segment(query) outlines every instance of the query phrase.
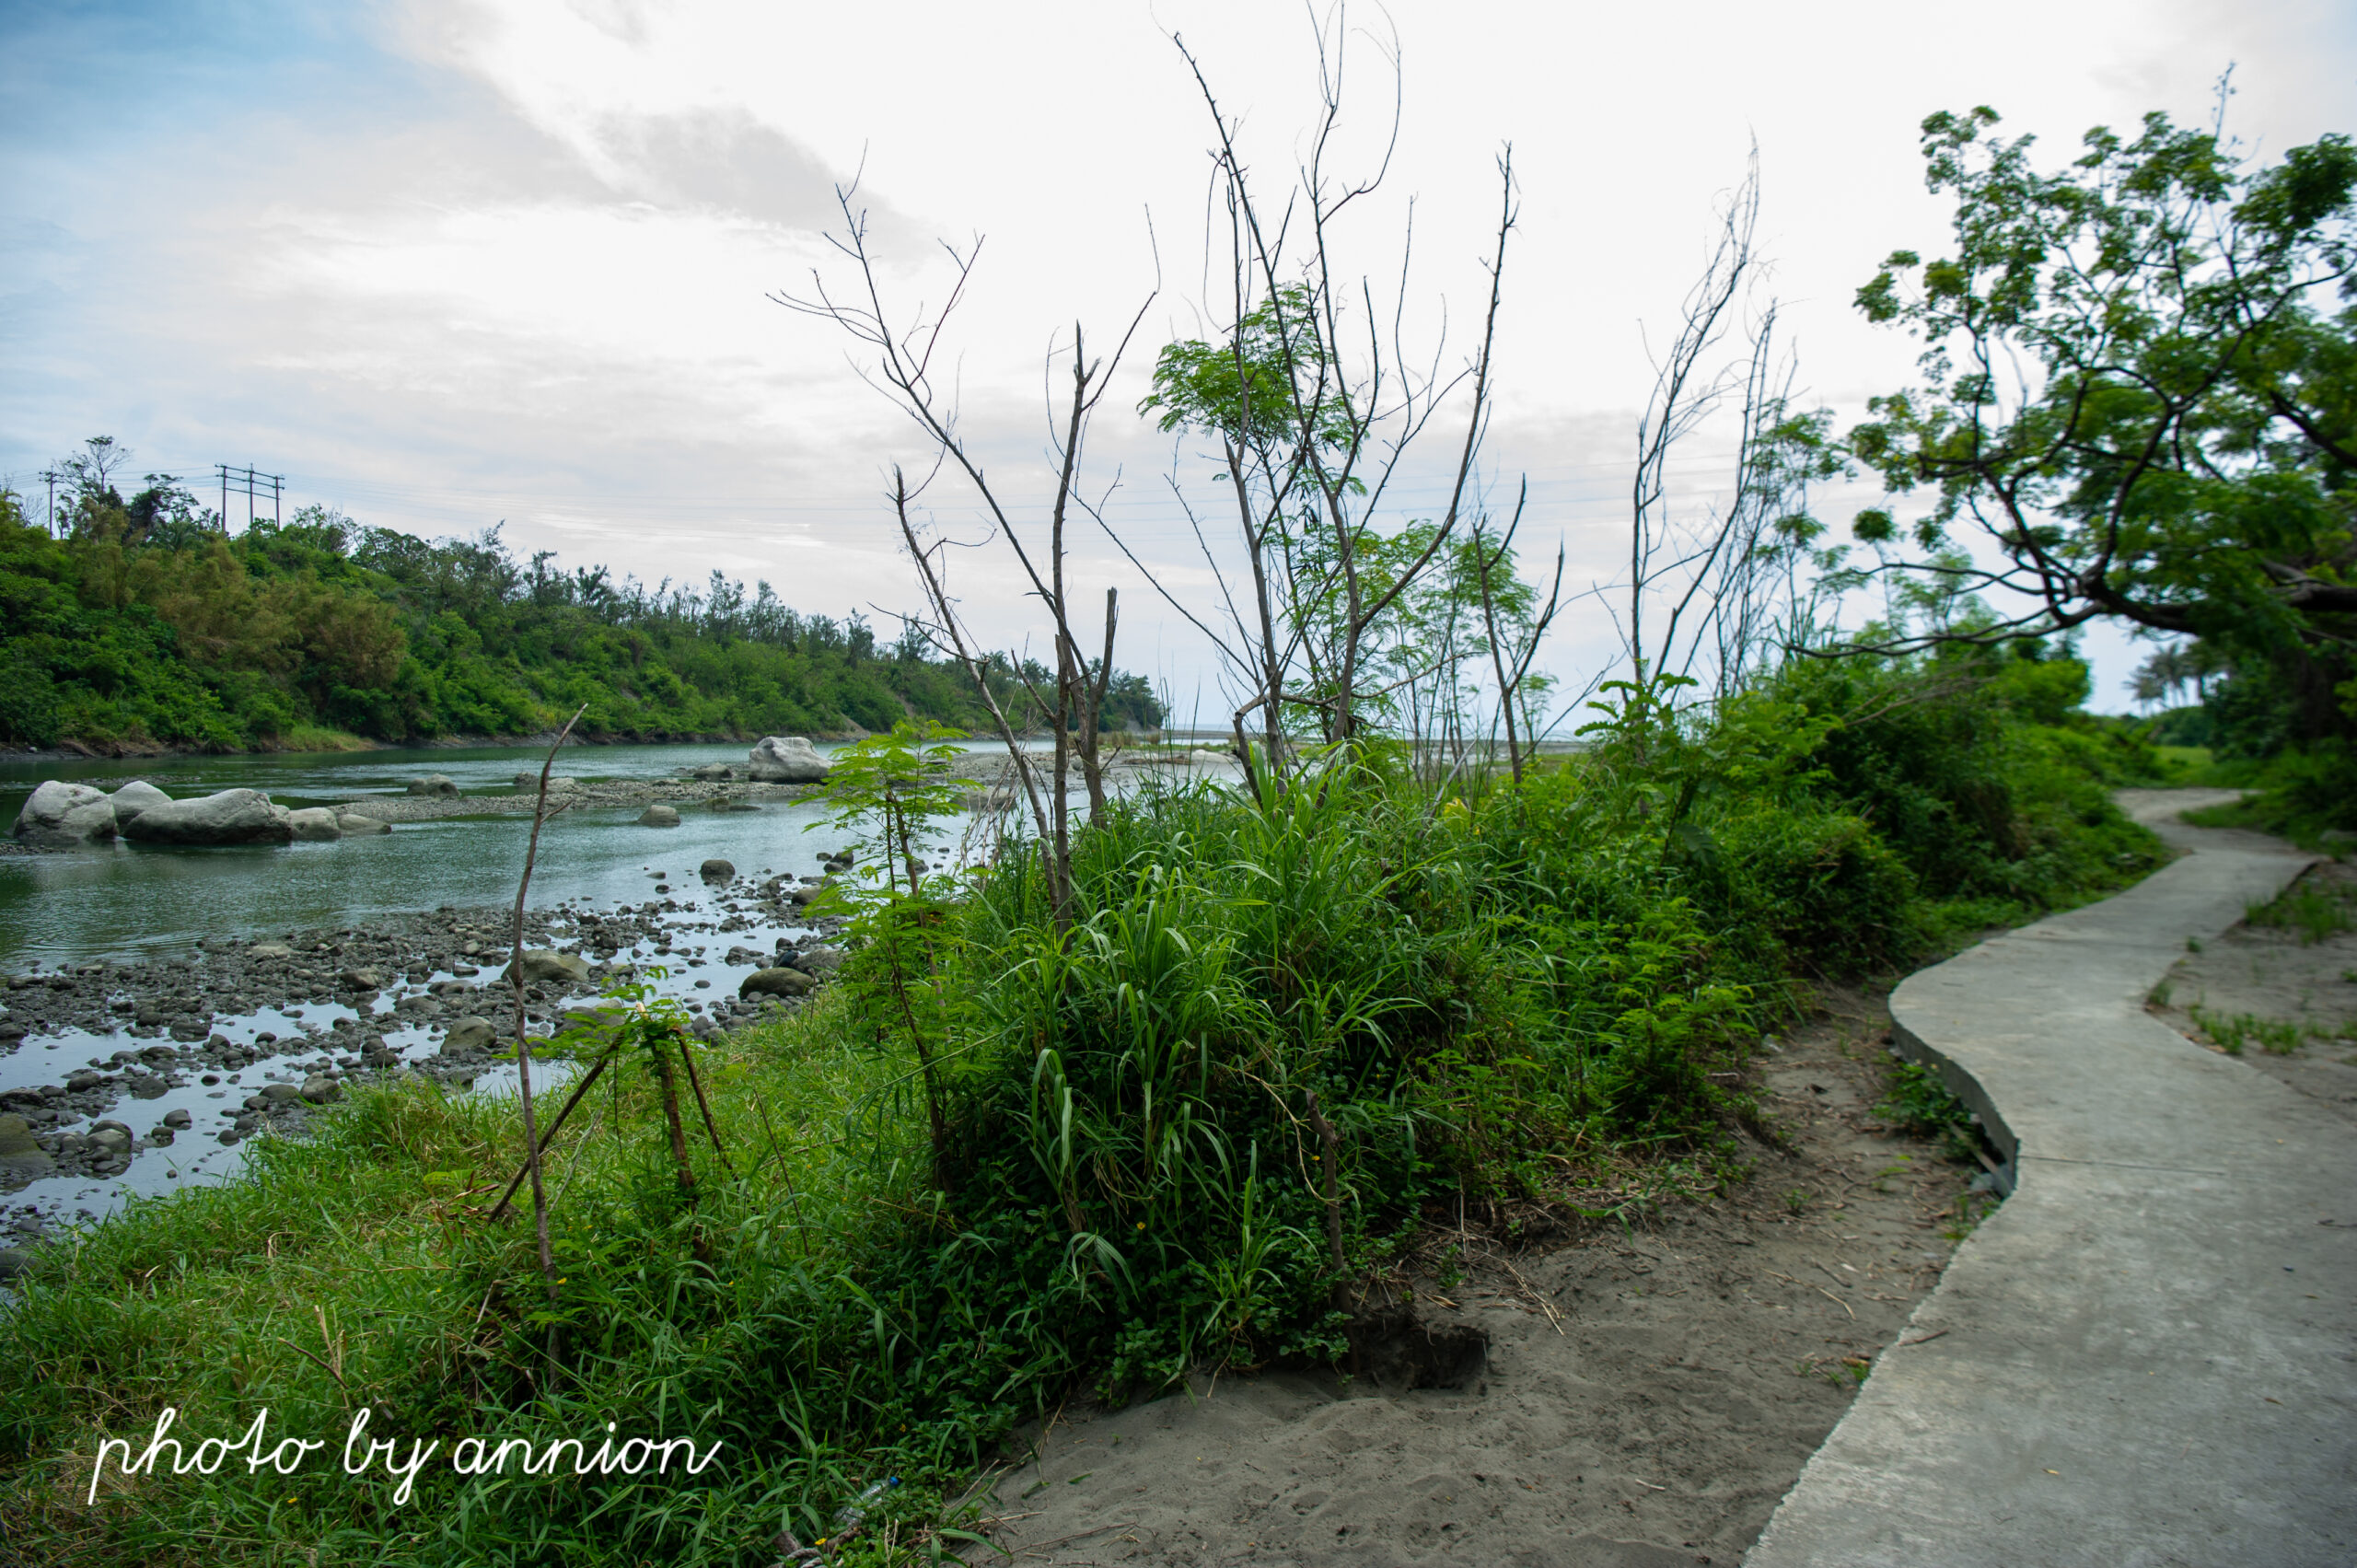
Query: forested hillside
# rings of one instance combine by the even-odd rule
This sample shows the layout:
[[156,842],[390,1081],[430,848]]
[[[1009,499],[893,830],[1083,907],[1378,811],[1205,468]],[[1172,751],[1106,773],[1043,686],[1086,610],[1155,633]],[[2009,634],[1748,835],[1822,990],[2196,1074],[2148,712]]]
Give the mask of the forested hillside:
[[[541,733],[586,703],[581,730],[593,738],[656,739],[880,729],[911,714],[981,729],[987,721],[965,675],[911,635],[885,644],[856,612],[844,621],[796,612],[762,582],[750,590],[715,572],[702,590],[616,580],[605,567],[562,570],[547,553],[518,562],[493,528],[475,540],[429,541],[308,507],[283,525],[263,521],[226,538],[185,492],[157,477],[127,502],[104,481],[82,486],[57,538],[27,520],[16,497],[0,494],[0,741],[107,750],[296,749]],[[1162,710],[1143,676],[1116,675],[1105,710],[1108,727],[1154,727]],[[1023,681],[1002,660],[995,683],[1010,714],[1027,714]]]

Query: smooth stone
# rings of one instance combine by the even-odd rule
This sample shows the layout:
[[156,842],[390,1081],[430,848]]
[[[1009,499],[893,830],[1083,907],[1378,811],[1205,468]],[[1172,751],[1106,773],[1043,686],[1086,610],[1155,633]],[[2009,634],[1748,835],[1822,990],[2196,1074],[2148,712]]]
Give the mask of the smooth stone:
[[[538,793],[541,778],[537,771],[516,773],[512,786],[519,793]],[[568,776],[551,776],[547,782],[549,793],[552,795],[568,791],[577,791],[580,787],[577,780]]]
[[108,798],[119,830],[152,806],[170,804],[173,798],[158,787],[143,780],[134,780],[117,788]]
[[14,828],[15,836],[38,848],[64,848],[115,838],[118,829],[115,814],[109,796],[90,786],[51,780],[41,783],[24,802]]
[[678,809],[668,805],[655,804],[647,807],[637,821],[637,825],[665,828],[674,828],[682,824]]
[[793,968],[770,968],[758,970],[745,978],[739,988],[739,999],[761,995],[796,997],[804,995],[815,988],[818,981],[810,975]]
[[290,842],[295,834],[287,820],[293,814],[273,807],[263,794],[250,789],[230,789],[207,796],[151,806],[138,814],[122,835],[136,842],[192,845],[217,845]]
[[708,882],[726,882],[734,879],[736,870],[734,864],[726,859],[714,857],[704,861],[699,868],[700,877]]
[[[586,982],[589,977],[589,962],[579,955],[546,949],[526,949],[521,956],[520,970],[523,981],[528,984],[549,982]],[[518,966],[512,963],[500,978],[512,984]]]
[[332,809],[325,807],[308,807],[290,811],[285,820],[296,841],[320,842],[338,840],[343,836],[337,815]]
[[819,947],[800,953],[794,959],[795,967],[808,974],[818,977],[830,976],[838,970],[845,958],[844,950],[832,947]]
[[129,1151],[133,1139],[131,1134],[121,1127],[106,1126],[93,1131],[88,1136],[88,1145],[108,1155],[122,1155]]
[[316,1105],[327,1104],[341,1098],[342,1088],[337,1080],[323,1074],[313,1074],[306,1078],[298,1092],[305,1101]]
[[690,771],[689,777],[699,782],[720,782],[734,779],[734,771],[728,764],[716,762],[697,767]]
[[32,1260],[30,1255],[22,1249],[12,1248],[0,1248],[0,1284],[12,1283],[30,1270]]
[[806,737],[766,737],[749,752],[749,776],[755,781],[779,783],[821,783],[828,775],[830,765]]
[[439,1049],[439,1053],[445,1055],[461,1054],[489,1048],[495,1037],[494,1026],[488,1020],[480,1016],[470,1016],[459,1018],[450,1024]]
[[272,943],[256,944],[248,949],[248,956],[253,959],[269,960],[285,959],[292,957],[292,948],[284,944]]
[[372,992],[383,989],[388,980],[383,972],[373,968],[360,968],[343,971],[338,981],[343,989],[355,992]]
[[47,1153],[41,1149],[27,1120],[20,1115],[0,1115],[0,1177],[21,1181],[33,1179],[52,1174],[55,1168],[54,1162]]
[[303,1091],[299,1086],[284,1083],[272,1083],[262,1086],[258,1097],[269,1105],[282,1105],[301,1098]]
[[436,773],[410,780],[406,791],[412,796],[456,796],[459,792],[453,781],[447,776]]
[[336,825],[344,836],[363,836],[387,834],[392,832],[392,825],[388,821],[375,817],[351,812],[338,814]]
[[169,1111],[162,1118],[162,1125],[175,1129],[188,1129],[192,1123],[192,1117],[191,1112],[184,1109]]

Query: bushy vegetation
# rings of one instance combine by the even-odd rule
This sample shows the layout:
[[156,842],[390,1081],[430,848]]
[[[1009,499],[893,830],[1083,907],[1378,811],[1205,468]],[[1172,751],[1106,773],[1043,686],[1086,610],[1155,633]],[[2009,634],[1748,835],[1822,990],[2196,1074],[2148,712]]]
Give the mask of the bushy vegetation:
[[[1429,1214],[1604,1214],[1738,1179],[1745,1061],[1762,1032],[1803,1005],[1808,981],[1913,960],[1956,931],[2098,895],[2156,863],[2155,845],[2103,801],[2105,750],[2068,713],[2077,665],[2027,660],[1991,671],[1933,664],[1801,666],[1706,714],[1666,712],[1663,690],[1620,692],[1580,759],[1433,792],[1401,751],[1366,744],[1254,795],[1211,785],[1159,788],[1109,803],[1074,839],[1071,903],[1060,912],[1035,845],[1012,842],[989,868],[954,884],[878,870],[845,972],[809,1011],[696,1051],[723,1151],[667,1131],[656,1079],[630,1063],[610,1074],[549,1152],[556,1297],[550,1306],[528,1226],[484,1219],[518,1156],[512,1109],[406,1086],[363,1091],[309,1143],[261,1144],[255,1181],[145,1203],[42,1259],[0,1330],[1,1520],[28,1561],[770,1563],[782,1526],[811,1540],[864,1486],[900,1477],[835,1562],[899,1561],[945,1540],[962,1487],[1012,1425],[1078,1390],[1150,1395],[1193,1368],[1346,1358],[1349,1284],[1392,1264]],[[321,1459],[297,1476],[108,1477],[86,1506],[97,1437],[143,1435],[169,1403],[192,1435],[236,1437],[266,1403],[275,1430],[340,1441],[358,1407],[374,1411],[369,1434],[442,1444],[408,1504]],[[616,1434],[723,1443],[721,1461],[697,1477],[455,1477],[447,1459],[464,1436],[598,1439]]]
[[[284,527],[265,521],[227,538],[162,477],[125,503],[99,475],[75,501],[64,539],[28,524],[14,496],[0,498],[0,743],[211,749],[298,749],[544,733],[586,703],[579,731],[595,738],[664,739],[884,729],[909,714],[972,725],[983,717],[970,679],[912,634],[884,645],[856,611],[840,621],[787,608],[764,582],[749,590],[715,573],[702,590],[615,580],[604,567],[561,571],[545,552],[519,563],[493,529],[475,540],[429,541],[308,507]],[[1106,726],[1152,728],[1162,709],[1142,676],[1117,675],[1109,687]],[[990,672],[1001,702],[1023,723],[1034,718],[1018,672],[1001,658]]]

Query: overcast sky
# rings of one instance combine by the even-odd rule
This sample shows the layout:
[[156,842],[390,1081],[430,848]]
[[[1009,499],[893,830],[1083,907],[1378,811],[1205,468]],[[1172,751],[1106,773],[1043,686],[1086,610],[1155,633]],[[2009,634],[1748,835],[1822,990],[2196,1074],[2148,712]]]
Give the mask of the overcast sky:
[[[1132,414],[1154,348],[1206,331],[1207,114],[1169,35],[1202,57],[1270,196],[1280,197],[1318,103],[1310,14],[1264,0],[835,6],[558,0],[78,4],[0,4],[0,474],[39,498],[38,470],[102,431],[206,494],[215,461],[286,473],[290,505],[325,502],[365,521],[438,536],[505,522],[513,543],[647,577],[760,576],[806,611],[910,608],[916,596],[879,492],[892,461],[923,462],[926,447],[858,377],[854,344],[765,297],[845,277],[820,239],[855,169],[889,290],[911,311],[942,301],[941,240],[987,243],[949,334],[967,431],[1014,497],[1046,492],[1043,360],[1079,323],[1107,345],[1144,305],[1145,325],[1094,436],[1099,485],[1121,477],[1109,515],[1183,593],[1205,587],[1166,475],[1202,468]],[[1926,112],[1989,103],[2061,157],[2091,124],[2206,116],[2220,71],[2235,65],[2234,127],[2264,154],[2357,126],[2357,8],[2326,0],[1997,0],[1966,8],[1853,4],[1616,6],[1409,1],[1350,12],[1356,157],[1387,131],[1393,84],[1376,44],[1397,36],[1403,113],[1389,180],[1346,232],[1342,271],[1396,284],[1408,203],[1415,214],[1406,334],[1454,366],[1470,350],[1497,198],[1495,156],[1510,141],[1520,185],[1486,475],[1503,490],[1529,476],[1533,544],[1566,543],[1576,587],[1608,579],[1624,543],[1632,428],[1662,342],[1755,140],[1763,172],[1762,242],[1806,395],[1849,418],[1910,375],[1910,343],[1859,319],[1848,301],[1892,248],[1940,249],[1945,212],[1922,189],[1916,128]],[[1158,672],[1186,709],[1211,668],[1199,642],[1094,538],[1079,552],[1081,582],[1124,586],[1123,666]],[[993,636],[1017,642],[1028,618],[1008,575],[987,552],[960,567],[969,609]],[[1608,658],[1610,625],[1584,607],[1547,661],[1583,679]],[[2119,707],[2131,649],[2097,636],[2098,706]],[[1724,472],[1723,448],[1701,440],[1678,470],[1697,505]],[[963,526],[968,499],[944,482],[930,497],[943,527]],[[1430,509],[1438,461],[1402,494],[1401,516]],[[1832,521],[1875,499],[1864,491],[1826,497]]]

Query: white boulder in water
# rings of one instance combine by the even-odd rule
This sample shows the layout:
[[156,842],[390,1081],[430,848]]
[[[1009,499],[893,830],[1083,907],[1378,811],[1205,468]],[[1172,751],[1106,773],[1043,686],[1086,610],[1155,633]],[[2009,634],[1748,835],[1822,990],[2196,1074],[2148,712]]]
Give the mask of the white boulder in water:
[[814,783],[825,780],[830,765],[806,737],[766,737],[749,751],[749,777],[758,782],[783,783]]
[[109,797],[119,831],[151,806],[170,804],[172,797],[157,786],[143,780],[134,780],[119,786]]
[[296,835],[289,821],[295,814],[273,807],[263,794],[250,789],[232,789],[196,798],[176,800],[146,807],[125,830],[124,836],[135,842],[188,845],[218,845],[289,842]]
[[295,839],[304,841],[331,841],[340,839],[343,833],[337,815],[331,807],[310,807],[288,811],[285,820]]
[[62,848],[113,839],[117,831],[115,813],[108,795],[90,786],[51,780],[41,784],[27,799],[15,824],[15,836],[38,848]]
[[359,836],[387,834],[392,830],[390,823],[377,817],[347,811],[343,811],[337,815],[337,826],[343,836]]

